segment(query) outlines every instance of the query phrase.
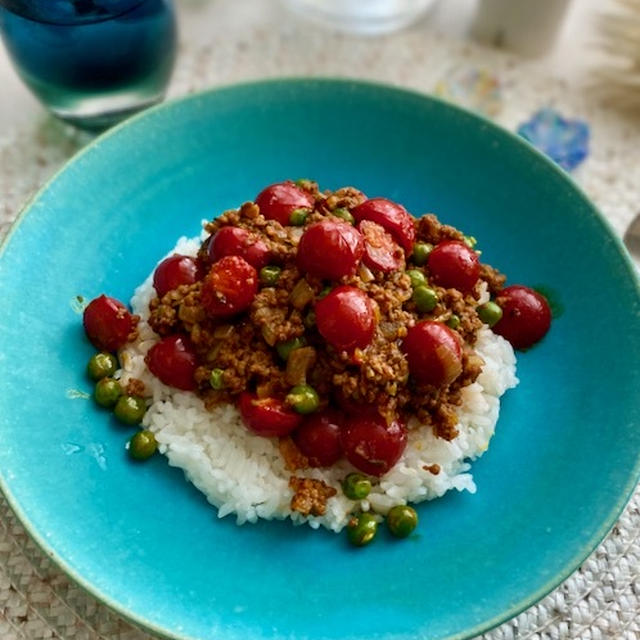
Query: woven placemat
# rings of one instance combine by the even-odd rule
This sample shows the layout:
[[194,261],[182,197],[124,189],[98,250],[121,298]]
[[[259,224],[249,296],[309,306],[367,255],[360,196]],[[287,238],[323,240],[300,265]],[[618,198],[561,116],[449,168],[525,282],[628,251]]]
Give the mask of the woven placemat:
[[[182,45],[170,95],[176,96],[208,87],[250,79],[288,75],[350,76],[378,80],[429,92],[456,68],[486,68],[501,82],[503,106],[495,120],[512,130],[539,108],[551,105],[566,115],[588,121],[592,130],[591,155],[574,176],[620,235],[638,210],[638,187],[640,183],[639,124],[600,108],[583,88],[566,86],[535,64],[437,35],[420,25],[408,31],[379,39],[357,39],[310,29],[263,3],[253,3],[255,11],[245,12],[241,22],[226,2],[207,12],[213,28],[210,45]],[[606,540],[567,581],[536,605],[482,638],[532,640],[572,638],[630,640],[640,638],[640,491],[636,493]],[[4,501],[0,497],[0,636],[3,640],[53,638],[68,640],[140,640],[149,636],[128,624],[69,581],[37,548]],[[0,238],[5,234],[23,202],[69,157],[91,139],[87,134],[77,132],[44,115],[36,122],[22,130],[0,134]]]

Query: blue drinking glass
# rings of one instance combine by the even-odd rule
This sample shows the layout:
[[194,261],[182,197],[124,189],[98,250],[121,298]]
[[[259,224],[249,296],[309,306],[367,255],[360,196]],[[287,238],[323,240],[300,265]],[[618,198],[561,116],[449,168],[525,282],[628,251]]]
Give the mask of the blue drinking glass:
[[162,99],[173,68],[176,45],[176,20],[171,0],[0,0],[0,33],[18,72],[27,86],[55,115],[83,128],[101,129]]

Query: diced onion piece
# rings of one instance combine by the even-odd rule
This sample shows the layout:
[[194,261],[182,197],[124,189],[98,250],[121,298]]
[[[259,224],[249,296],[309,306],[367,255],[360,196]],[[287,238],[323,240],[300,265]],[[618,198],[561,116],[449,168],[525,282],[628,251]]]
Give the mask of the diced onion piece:
[[295,349],[291,352],[287,361],[286,374],[286,382],[292,386],[300,385],[305,383],[307,374],[310,368],[315,364],[316,358],[316,351],[314,347],[307,346]]
[[222,346],[221,342],[212,346],[208,351],[206,355],[206,360],[208,363],[212,363],[216,360]]
[[221,340],[225,340],[229,338],[233,333],[234,329],[233,325],[227,324],[217,326],[214,330],[213,335],[215,339]]
[[296,284],[290,294],[290,301],[293,307],[299,310],[303,309],[306,306],[313,300],[314,294],[313,290],[305,278],[301,278]]
[[273,328],[268,325],[264,325],[262,328],[262,335],[265,341],[268,345],[273,347],[277,341],[277,337],[275,332]]
[[362,281],[366,283],[370,282],[374,280],[374,276],[370,269],[365,265],[361,263],[358,269],[358,274]]

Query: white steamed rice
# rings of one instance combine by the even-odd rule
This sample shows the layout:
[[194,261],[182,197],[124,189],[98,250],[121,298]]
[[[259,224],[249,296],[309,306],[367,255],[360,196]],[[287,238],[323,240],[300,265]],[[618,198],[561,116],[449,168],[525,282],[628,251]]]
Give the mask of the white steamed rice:
[[[353,509],[372,510],[384,514],[393,505],[406,502],[418,502],[439,497],[451,489],[476,491],[468,460],[474,460],[486,451],[498,420],[500,396],[518,383],[515,371],[516,359],[509,343],[486,327],[479,331],[475,349],[486,363],[476,382],[464,388],[462,405],[458,409],[458,436],[450,442],[434,437],[430,427],[421,427],[415,422],[410,424],[408,444],[400,461],[373,488],[367,499],[356,505],[342,494],[339,484],[345,475],[354,470],[345,459],[329,468],[298,471],[295,475],[321,479],[338,490],[337,495],[328,501],[326,515],[305,517],[289,508],[293,493],[288,486],[289,475],[280,453],[277,440],[253,435],[244,427],[238,409],[231,405],[221,406],[208,412],[196,394],[175,390],[165,385],[147,371],[143,357],[158,338],[147,324],[149,302],[155,294],[150,276],[136,291],[131,303],[134,313],[141,315],[138,342],[128,345],[121,354],[123,382],[130,377],[142,379],[153,399],[142,423],[156,435],[160,452],[167,456],[170,465],[182,468],[187,478],[218,508],[218,518],[234,513],[238,524],[256,522],[258,518],[281,519],[289,517],[296,523],[307,522],[315,529],[321,525],[335,531],[342,529]],[[195,256],[201,240],[181,238],[173,252]],[[436,476],[423,467],[438,464],[440,471]]]

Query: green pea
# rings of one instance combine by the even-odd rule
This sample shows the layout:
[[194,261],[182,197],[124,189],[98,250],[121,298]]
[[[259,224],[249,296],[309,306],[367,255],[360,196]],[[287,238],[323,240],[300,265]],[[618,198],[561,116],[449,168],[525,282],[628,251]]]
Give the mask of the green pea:
[[392,534],[397,537],[404,538],[410,535],[414,530],[418,523],[418,517],[416,512],[412,507],[405,505],[396,505],[390,509],[387,515],[386,522],[389,529]]
[[314,311],[309,311],[305,316],[303,320],[303,324],[307,329],[311,329],[315,327],[316,325],[316,315]]
[[416,306],[417,310],[421,313],[426,313],[432,311],[438,303],[438,297],[436,291],[429,287],[425,286],[419,286],[414,289],[412,298]]
[[122,394],[122,389],[118,381],[112,378],[106,377],[97,382],[94,391],[94,398],[97,404],[106,408],[110,408],[115,405]]
[[350,473],[345,478],[342,483],[343,492],[346,497],[352,500],[360,500],[367,497],[371,490],[371,482],[365,475],[358,473]]
[[135,425],[140,423],[146,411],[146,405],[144,400],[141,396],[123,395],[118,400],[114,408],[114,414],[118,420],[129,425]]
[[450,328],[454,330],[456,330],[460,325],[460,321],[461,323],[459,316],[458,316],[454,314],[450,316],[450,318],[446,321],[446,325]]
[[92,356],[88,363],[87,368],[88,375],[94,380],[99,380],[106,377],[113,376],[118,367],[118,362],[114,355],[106,352],[102,352]]
[[216,390],[220,390],[224,388],[224,371],[219,368],[214,368],[211,372],[209,382],[212,389]]
[[502,318],[503,312],[500,306],[496,303],[492,301],[489,301],[479,306],[478,306],[476,310],[481,321],[491,327],[492,327]]
[[268,265],[260,269],[259,275],[260,283],[266,286],[271,286],[275,285],[278,281],[281,274],[282,269],[280,267],[273,265]]
[[411,269],[406,272],[409,277],[411,281],[411,285],[414,289],[420,286],[427,286],[427,280],[425,275],[422,271],[415,269]]
[[414,245],[413,250],[412,256],[414,264],[421,266],[426,263],[431,252],[434,248],[432,244],[419,242]]
[[151,457],[157,450],[157,442],[153,433],[148,430],[140,430],[130,438],[128,450],[130,456],[137,460],[145,460]]
[[339,218],[350,224],[354,224],[355,220],[352,214],[345,208],[336,208],[332,213],[334,216]]
[[370,543],[374,538],[377,532],[377,522],[374,516],[369,513],[362,513],[356,516],[352,516],[347,524],[347,536],[350,543],[356,546],[364,546]]
[[296,186],[304,188],[306,186],[311,182],[310,179],[306,178],[300,178],[293,181]]
[[464,242],[469,248],[474,249],[477,244],[477,239],[473,236],[469,236],[465,235],[463,240]]
[[305,223],[308,216],[308,210],[303,208],[299,208],[301,209],[296,209],[291,212],[289,221],[291,225],[296,226],[303,226]]
[[329,284],[322,289],[316,297],[317,301],[325,297],[331,292],[332,288]]
[[312,413],[318,409],[319,405],[319,396],[313,387],[305,384],[294,386],[287,396],[287,402],[296,412],[304,415]]
[[296,349],[305,346],[306,340],[302,337],[297,337],[286,341],[280,342],[276,344],[276,349],[278,354],[283,361],[287,361],[291,352]]

